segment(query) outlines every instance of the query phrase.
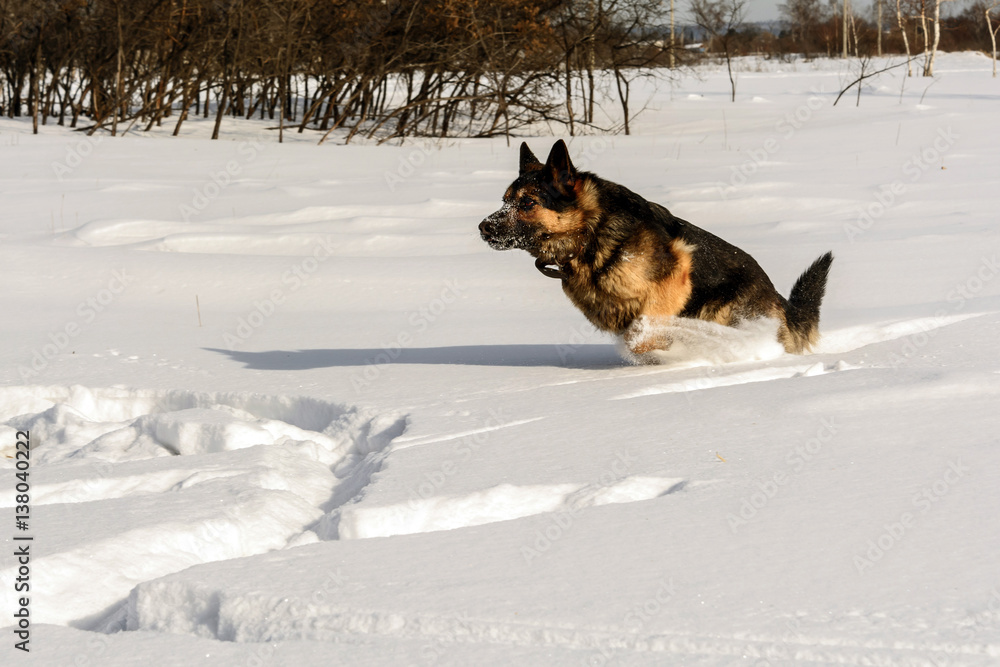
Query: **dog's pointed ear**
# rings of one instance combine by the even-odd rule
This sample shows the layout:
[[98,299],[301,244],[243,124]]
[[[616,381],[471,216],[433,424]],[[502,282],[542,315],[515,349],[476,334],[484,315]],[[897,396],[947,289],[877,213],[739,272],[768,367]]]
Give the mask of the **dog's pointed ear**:
[[558,192],[563,195],[569,195],[573,193],[575,184],[578,177],[577,173],[571,161],[567,147],[564,141],[560,139],[553,146],[549,153],[545,167],[553,185]]
[[526,142],[522,142],[520,149],[520,157],[519,170],[520,174],[524,174],[526,171],[543,167],[541,163],[528,146]]

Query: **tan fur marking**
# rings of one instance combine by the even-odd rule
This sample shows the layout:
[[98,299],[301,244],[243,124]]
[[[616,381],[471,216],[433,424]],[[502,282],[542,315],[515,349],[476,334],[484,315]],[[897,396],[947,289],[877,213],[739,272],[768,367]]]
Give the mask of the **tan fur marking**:
[[[639,249],[633,249],[625,251],[632,255],[631,259],[617,262],[611,271],[607,273],[604,279],[611,290],[624,297],[645,300],[650,291],[654,286],[649,280],[649,265],[651,253],[648,248],[651,244],[652,239],[650,234],[644,234],[640,241]],[[611,252],[604,252],[605,257]]]
[[577,182],[574,187],[574,190],[579,208],[587,213],[597,211],[599,207],[598,196],[598,189],[594,183],[588,178]]
[[729,303],[713,311],[713,310],[707,307],[702,307],[697,316],[698,319],[714,322],[723,325],[729,326],[733,324],[734,307],[734,303]]
[[543,227],[549,234],[560,234],[579,231],[583,228],[584,216],[581,210],[574,208],[569,210],[564,213],[558,213],[550,209],[536,206],[531,217]]
[[675,260],[675,268],[669,275],[654,285],[650,291],[650,295],[642,314],[651,317],[666,317],[675,316],[683,311],[692,291],[691,273],[694,247],[679,239],[673,239],[669,245]]
[[577,198],[577,204],[561,214],[540,206],[536,207],[531,217],[545,228],[549,234],[564,234],[583,230],[588,216],[598,209],[597,187],[588,179],[578,181],[575,187],[575,191]]
[[818,330],[814,328],[809,331],[807,335],[803,335],[797,334],[791,331],[784,322],[784,318],[781,318],[782,322],[779,328],[777,337],[779,342],[784,346],[786,352],[793,354],[803,354],[810,351],[820,338]]

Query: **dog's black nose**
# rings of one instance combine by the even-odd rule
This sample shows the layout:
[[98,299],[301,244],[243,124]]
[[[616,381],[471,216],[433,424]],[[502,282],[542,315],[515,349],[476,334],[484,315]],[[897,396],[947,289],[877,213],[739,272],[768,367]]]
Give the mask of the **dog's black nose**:
[[484,219],[479,225],[479,229],[481,236],[485,239],[490,237],[494,234],[495,230],[495,226],[491,224],[488,219]]

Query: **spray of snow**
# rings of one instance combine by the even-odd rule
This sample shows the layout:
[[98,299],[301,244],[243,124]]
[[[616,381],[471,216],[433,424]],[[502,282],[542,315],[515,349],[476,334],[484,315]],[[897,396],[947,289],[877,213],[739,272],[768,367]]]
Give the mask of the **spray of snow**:
[[627,361],[639,365],[660,364],[681,367],[692,367],[746,361],[756,361],[773,359],[785,354],[783,346],[777,340],[778,320],[767,318],[746,321],[735,327],[721,325],[711,322],[689,318],[673,317],[662,319],[643,318],[636,332],[640,338],[651,338],[669,341],[669,348],[640,354],[633,353],[621,338],[616,345],[620,353]]

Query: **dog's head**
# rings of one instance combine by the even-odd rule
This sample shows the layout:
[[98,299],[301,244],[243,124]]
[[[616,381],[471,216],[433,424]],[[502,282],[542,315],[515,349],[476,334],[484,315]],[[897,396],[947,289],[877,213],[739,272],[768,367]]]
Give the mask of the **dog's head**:
[[502,207],[482,221],[479,226],[480,235],[493,249],[500,250],[518,248],[528,251],[532,256],[558,262],[566,261],[581,244],[581,239],[586,230],[588,219],[593,216],[597,206],[596,195],[589,174],[578,172],[573,166],[565,143],[560,139],[553,146],[545,163],[540,162],[525,143],[521,144],[519,175],[504,194]]

